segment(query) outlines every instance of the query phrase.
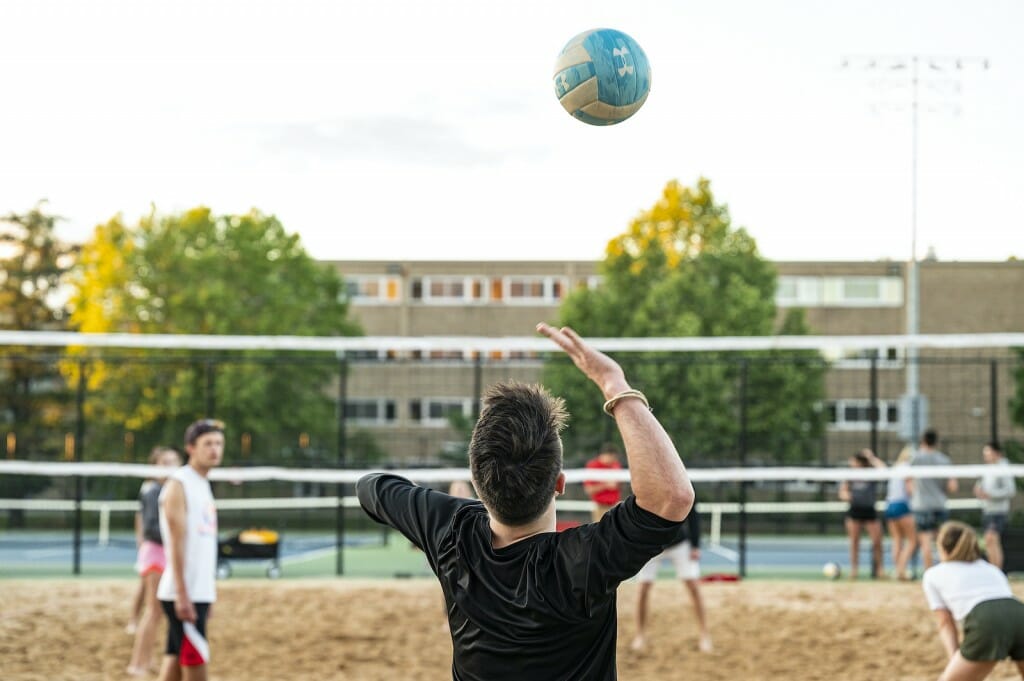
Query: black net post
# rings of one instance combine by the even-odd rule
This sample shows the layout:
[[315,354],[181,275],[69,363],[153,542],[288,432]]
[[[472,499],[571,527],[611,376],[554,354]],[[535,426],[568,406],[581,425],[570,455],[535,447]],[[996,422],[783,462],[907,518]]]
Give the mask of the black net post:
[[870,374],[869,378],[870,404],[869,412],[870,422],[870,450],[877,455],[879,451],[878,446],[878,425],[880,416],[878,398],[878,374],[877,355],[872,355],[870,362]]
[[482,352],[478,351],[475,355],[473,370],[473,402],[472,417],[474,421],[479,418],[481,405],[481,400],[483,388],[483,367]]
[[[738,397],[739,401],[739,427],[738,450],[740,467],[745,468],[747,464],[747,396],[748,372],[749,364],[747,359],[743,359],[740,366],[739,389]],[[747,518],[746,507],[747,487],[748,483],[744,480],[740,482],[739,497],[739,533],[738,542],[739,564],[739,576],[743,579],[746,575],[747,555]]]
[[205,390],[204,392],[205,402],[204,406],[206,418],[215,418],[216,401],[215,396],[215,369],[214,362],[208,359],[204,364],[205,384]]
[[992,359],[990,363],[990,440],[993,442],[999,442],[999,432],[998,415],[999,411],[998,392],[998,375],[999,363],[997,359]]
[[[346,357],[342,355],[338,364],[337,427],[337,464],[339,469],[345,469],[347,464],[347,430],[346,419],[347,381],[348,367]],[[338,500],[336,510],[336,577],[344,574],[344,555],[345,513],[344,505],[345,489],[344,483],[337,483],[335,491]]]
[[[76,394],[76,417],[75,436],[73,446],[73,460],[80,463],[83,459],[83,444],[85,432],[85,418],[84,405],[86,393],[86,373],[84,360],[78,360],[78,384]],[[79,475],[75,475],[75,497],[73,543],[73,575],[81,575],[82,508],[84,479]]]

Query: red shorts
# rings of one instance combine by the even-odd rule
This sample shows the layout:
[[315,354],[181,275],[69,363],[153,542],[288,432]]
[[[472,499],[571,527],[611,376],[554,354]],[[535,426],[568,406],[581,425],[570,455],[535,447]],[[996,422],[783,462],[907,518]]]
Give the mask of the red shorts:
[[152,572],[162,573],[166,566],[166,557],[163,545],[145,539],[138,550],[136,568],[139,575],[143,576]]

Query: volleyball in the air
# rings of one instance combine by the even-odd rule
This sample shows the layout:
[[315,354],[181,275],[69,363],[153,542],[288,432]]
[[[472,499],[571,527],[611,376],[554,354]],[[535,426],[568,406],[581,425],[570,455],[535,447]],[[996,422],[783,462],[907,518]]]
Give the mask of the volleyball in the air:
[[582,33],[571,39],[561,51],[555,65],[554,84],[557,97],[566,111],[579,120],[592,125],[611,125],[622,122],[638,111],[647,99],[651,83],[650,67],[645,53],[629,35],[613,29],[594,29]]
[[841,569],[840,565],[834,562],[828,562],[823,566],[822,573],[827,579],[834,580],[838,579],[841,574]]

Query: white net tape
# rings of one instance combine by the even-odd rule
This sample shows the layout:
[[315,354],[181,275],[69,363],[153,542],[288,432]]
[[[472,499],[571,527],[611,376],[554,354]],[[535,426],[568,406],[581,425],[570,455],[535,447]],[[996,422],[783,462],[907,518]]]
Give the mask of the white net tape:
[[[1024,463],[995,467],[985,464],[939,466],[905,466],[894,468],[763,467],[691,469],[687,472],[694,483],[779,481],[832,482],[847,480],[874,480],[932,478],[972,479],[996,473],[1014,477],[1024,477]],[[12,461],[0,461],[0,475],[20,475],[146,478],[167,476],[173,470],[143,464]],[[210,480],[236,482],[277,481],[331,483],[354,483],[373,470],[286,468],[280,467],[221,467],[210,471]],[[470,480],[470,471],[464,468],[431,468],[427,469],[397,469],[384,471],[423,483]],[[629,470],[567,469],[565,473],[567,482],[578,483],[587,480],[603,481],[610,480],[629,482]]]
[[[262,336],[200,335],[9,331],[0,331],[0,346],[145,348],[160,349],[301,351],[339,352],[372,350],[421,351],[446,350],[543,352],[557,350],[552,342],[542,337],[482,337],[460,336],[388,337],[375,336],[349,337]],[[851,349],[898,347],[926,349],[968,349],[1024,346],[1024,333],[992,333],[986,334],[872,335],[868,336],[785,336],[737,337],[606,338],[588,338],[588,342],[600,350],[610,352],[675,352]]]

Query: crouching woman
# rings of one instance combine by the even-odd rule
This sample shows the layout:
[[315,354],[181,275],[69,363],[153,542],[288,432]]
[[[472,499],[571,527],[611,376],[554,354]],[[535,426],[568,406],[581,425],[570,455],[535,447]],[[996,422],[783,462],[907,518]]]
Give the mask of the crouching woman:
[[[964,523],[951,521],[943,524],[938,533],[938,548],[940,563],[927,570],[923,578],[923,586],[928,603],[935,615],[941,641],[950,659],[939,681],[974,681],[986,678],[999,662],[1008,657],[1013,659],[1024,678],[1024,604],[1015,598],[1005,575],[981,557],[977,537],[973,529]],[[957,622],[963,622],[963,641],[958,643]]]

